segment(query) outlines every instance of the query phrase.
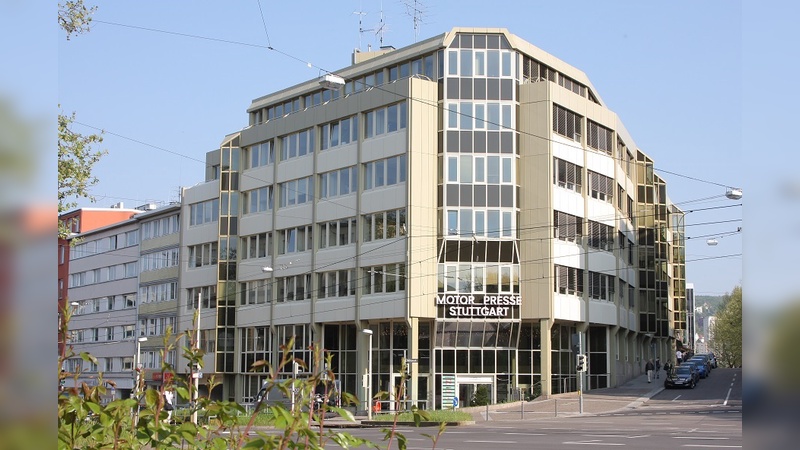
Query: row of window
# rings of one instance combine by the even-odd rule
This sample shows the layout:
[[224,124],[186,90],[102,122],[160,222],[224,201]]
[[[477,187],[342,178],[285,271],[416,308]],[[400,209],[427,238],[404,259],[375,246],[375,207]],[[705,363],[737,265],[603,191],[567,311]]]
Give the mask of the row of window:
[[135,262],[130,262],[86,271],[70,274],[69,283],[69,288],[73,288],[95,284],[104,282],[136,277],[138,274]]
[[103,297],[78,301],[72,312],[73,315],[80,315],[92,313],[128,309],[136,307],[136,295],[132,293],[128,294]]
[[178,289],[177,282],[170,282],[140,287],[139,294],[140,303],[156,303],[176,300],[177,298]]
[[378,188],[385,186],[390,186],[405,182],[407,178],[406,154],[370,162],[364,164],[365,169],[364,188],[365,191]]
[[313,201],[314,197],[314,180],[312,176],[280,183],[280,199],[279,206],[282,207],[305,204]]
[[128,325],[82,329],[70,330],[70,341],[76,343],[104,342],[124,340],[125,339],[131,339],[134,337],[135,325]]
[[488,50],[463,48],[459,50],[448,50],[447,55],[447,76],[477,77],[491,77],[495,78],[504,77],[514,77],[513,69],[514,53],[507,50]]
[[215,222],[218,220],[219,212],[219,199],[213,199],[190,205],[190,226],[200,225]]
[[515,124],[513,103],[503,104],[496,102],[465,102],[447,104],[447,129],[476,130],[489,130],[512,129],[514,122]]
[[173,215],[171,216],[165,217],[142,223],[141,228],[141,239],[142,241],[172,234],[180,232],[179,215]]
[[447,183],[492,184],[508,184],[513,183],[513,162],[511,157],[464,155],[458,156],[449,156],[447,159]]
[[320,176],[320,199],[322,200],[346,195],[357,192],[358,188],[358,175],[356,166],[353,166],[321,174]]
[[139,336],[161,336],[165,335],[168,329],[172,330],[173,334],[177,333],[176,326],[176,317],[156,317],[139,319]]
[[355,244],[357,240],[357,223],[356,218],[352,217],[318,224],[319,234],[319,249]]
[[406,208],[401,209],[379,212],[364,215],[364,225],[363,232],[364,242],[369,242],[377,240],[390,239],[405,235],[406,231]]
[[[555,265],[554,290],[558,293],[571,295],[582,296],[584,292],[584,270],[567,266]],[[591,271],[587,271],[589,288],[587,294],[590,299],[609,301],[614,301],[616,297],[616,277],[612,275]],[[635,288],[620,279],[619,282],[619,296],[621,300],[627,290],[628,296],[628,306],[633,308],[635,301]]]
[[520,293],[520,269],[518,265],[510,264],[480,265],[462,264],[440,264],[438,268],[438,292],[461,293],[483,292],[488,293]]
[[446,224],[447,228],[447,235],[454,236],[476,236],[493,238],[512,237],[514,228],[512,211],[505,211],[493,209],[485,210],[475,210],[466,208],[455,210],[447,210],[447,220]]
[[[406,101],[364,112],[364,138],[367,139],[407,128],[407,105]],[[359,117],[356,115],[320,126],[321,135],[320,144],[321,151],[358,141]],[[286,135],[281,137],[280,160],[284,161],[313,154],[315,146],[315,127]],[[245,169],[260,167],[275,163],[274,141],[270,140],[245,148],[244,153]]]
[[217,263],[218,251],[217,253],[218,242],[212,242],[208,243],[200,244],[188,247],[189,253],[188,268],[196,268],[205,266],[214,265]]
[[89,372],[99,372],[108,373],[132,371],[133,369],[134,358],[130,356],[128,357],[100,357],[96,358],[96,363],[93,361],[84,361],[80,358],[70,358],[64,362],[63,370],[70,374]]
[[140,260],[140,268],[141,272],[144,272],[163,269],[177,266],[180,261],[178,248],[170,248],[141,255]]
[[138,231],[134,230],[119,234],[77,244],[72,247],[70,252],[69,259],[72,260],[103,253],[122,248],[133,246],[139,244],[138,235]]

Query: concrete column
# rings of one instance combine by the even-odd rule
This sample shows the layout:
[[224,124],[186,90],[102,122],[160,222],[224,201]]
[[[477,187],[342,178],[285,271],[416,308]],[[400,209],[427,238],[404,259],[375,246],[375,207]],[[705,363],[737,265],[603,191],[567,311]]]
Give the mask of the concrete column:
[[541,360],[541,390],[542,396],[546,398],[552,394],[551,390],[552,378],[552,363],[551,359],[552,345],[550,337],[553,321],[548,319],[540,319],[540,336],[541,340],[540,344]]
[[[409,320],[409,349],[407,358],[419,361],[419,335],[418,318],[412,316]],[[418,378],[419,373],[418,370],[419,363],[409,364],[409,370],[410,376],[408,397],[412,405],[417,405],[419,394],[418,385],[419,387]]]

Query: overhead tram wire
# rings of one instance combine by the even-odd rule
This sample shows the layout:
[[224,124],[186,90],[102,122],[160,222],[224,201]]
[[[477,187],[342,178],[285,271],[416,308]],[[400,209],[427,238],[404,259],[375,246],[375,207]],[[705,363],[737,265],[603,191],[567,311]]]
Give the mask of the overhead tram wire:
[[[304,64],[310,68],[316,68],[321,71],[328,74],[334,74],[334,72],[316,65],[293,55],[282,51],[270,45],[267,46],[242,42],[209,37],[191,34],[174,32],[151,28],[118,23],[93,19],[94,22],[142,30],[145,31],[156,32],[184,37],[194,38],[225,43],[267,49]],[[410,101],[416,101],[426,105],[435,107],[444,111],[444,104],[431,103],[421,99],[403,95],[395,92],[384,89],[380,86],[366,86],[366,87],[388,93]],[[729,184],[725,184],[677,173],[659,168],[654,165],[653,170],[693,180],[699,182],[728,188],[734,186]],[[490,121],[485,119],[479,119],[484,123],[497,126],[502,129],[516,132],[524,135],[551,142],[555,141],[548,137],[542,136],[508,127]],[[566,144],[585,153],[590,150],[581,146]],[[477,119],[476,116],[458,112],[459,116]],[[621,158],[617,158],[610,154],[608,157],[619,162],[626,162]],[[638,165],[643,163],[639,161],[632,161]],[[356,81],[353,79],[344,79],[347,81]]]

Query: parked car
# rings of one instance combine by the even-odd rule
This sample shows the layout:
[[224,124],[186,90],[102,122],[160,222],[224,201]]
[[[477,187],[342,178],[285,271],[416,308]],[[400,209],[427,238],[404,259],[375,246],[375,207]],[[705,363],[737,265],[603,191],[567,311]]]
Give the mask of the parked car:
[[713,352],[709,353],[701,354],[701,356],[707,356],[711,365],[712,369],[718,367],[717,359],[716,358],[715,354]]
[[664,383],[664,387],[667,389],[679,387],[694,389],[697,382],[691,366],[686,366],[680,366],[672,370],[667,376]]
[[698,361],[702,362],[706,369],[707,376],[708,375],[710,375],[712,368],[711,362],[709,357],[705,355],[696,355],[689,360],[690,361]]
[[693,366],[698,373],[699,378],[707,378],[708,374],[707,368],[703,362],[699,360],[690,360],[681,364],[681,366],[685,365],[689,365]]

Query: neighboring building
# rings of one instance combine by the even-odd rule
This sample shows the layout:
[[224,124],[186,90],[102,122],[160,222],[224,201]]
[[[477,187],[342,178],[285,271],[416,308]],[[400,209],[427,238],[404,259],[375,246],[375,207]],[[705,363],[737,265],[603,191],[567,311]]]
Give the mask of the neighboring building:
[[[665,181],[653,173],[653,161],[637,146],[615,113],[608,109],[584,73],[502,29],[460,28],[401,49],[354,54],[354,64],[335,73],[347,82],[339,88],[325,89],[314,79],[252,101],[248,127],[225,138],[219,150],[208,152],[205,182],[184,190],[181,215],[183,235],[179,316],[179,329],[189,329],[199,297],[202,309],[201,344],[207,351],[203,378],[215,374],[223,386],[212,397],[251,402],[267,375],[250,371],[253,361],[266,360],[276,367],[282,355],[281,346],[294,336],[292,354],[317,372],[309,346],[316,341],[333,354],[332,368],[344,390],[364,398],[362,374],[373,373],[373,392],[392,389],[399,382],[402,357],[411,358],[408,399],[426,408],[449,405],[455,395],[467,406],[478,385],[490,385],[492,402],[506,401],[523,391],[564,392],[578,389],[574,349],[589,355],[586,389],[616,386],[641,373],[643,359],[672,352],[686,330],[683,213],[668,201]],[[373,330],[373,367],[367,368],[368,338],[361,330]],[[280,377],[291,376],[291,367],[282,367]]]
[[[147,212],[138,215],[140,234],[140,242],[137,323],[137,340],[147,339],[140,343],[140,356],[142,375],[145,384],[156,388],[165,380],[165,374],[162,370],[162,357],[160,352],[169,344],[170,348],[163,357],[166,362],[175,365],[176,355],[181,348],[174,345],[174,337],[181,332],[177,325],[179,275],[181,258],[180,245],[180,204],[174,204],[156,209],[155,205]],[[170,329],[173,337],[165,344],[165,336]]]
[[[69,326],[69,336],[67,340],[75,356],[66,360],[63,367],[69,374],[65,384],[67,388],[81,383],[95,385],[101,371],[105,381],[113,381],[116,387],[107,394],[106,400],[128,396],[133,386],[138,278],[139,240],[138,219],[132,218],[73,236],[79,240],[69,251],[69,300],[73,313]],[[97,364],[84,361],[78,356],[83,352],[91,353],[97,360]],[[76,381],[73,374],[79,374]]]
[[697,329],[696,322],[697,313],[695,303],[694,287],[693,283],[686,283],[686,304],[687,324],[686,339],[684,343],[689,345],[697,353],[701,353],[697,351],[697,342],[699,338],[699,334]]
[[[133,209],[124,209],[121,202],[109,208],[82,208],[67,212],[59,215],[59,222],[65,224],[65,229],[69,230],[70,236],[74,236],[129,219],[141,211]],[[58,311],[59,323],[68,298],[68,278],[70,271],[69,263],[71,258],[70,254],[71,248],[69,238],[60,238],[58,240],[57,256],[58,264]],[[58,355],[64,355],[64,339],[59,329],[58,338]]]

